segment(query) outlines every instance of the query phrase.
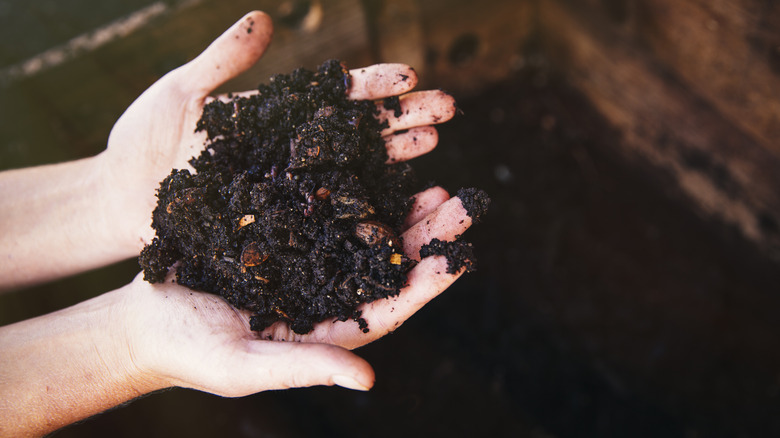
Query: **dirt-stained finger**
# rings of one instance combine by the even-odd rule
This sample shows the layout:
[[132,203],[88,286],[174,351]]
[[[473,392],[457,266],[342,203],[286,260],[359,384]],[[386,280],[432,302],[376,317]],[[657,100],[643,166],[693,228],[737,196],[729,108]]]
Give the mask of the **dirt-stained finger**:
[[351,86],[348,92],[349,98],[355,100],[371,100],[382,99],[386,97],[401,95],[411,90],[417,85],[418,79],[417,75],[413,68],[404,64],[378,64],[363,68],[350,70],[351,80]]
[[399,98],[400,112],[397,117],[394,109],[386,109],[381,102],[377,104],[379,111],[377,118],[381,121],[387,121],[389,126],[380,133],[384,136],[395,132],[422,126],[443,123],[451,119],[457,111],[454,98],[450,95],[440,90],[428,90],[405,94]]
[[388,156],[387,164],[408,160],[426,154],[435,148],[438,142],[438,131],[432,126],[423,126],[414,128],[387,136],[385,139]]
[[420,260],[419,251],[422,246],[435,238],[446,241],[451,241],[464,232],[471,226],[472,220],[458,197],[453,197],[440,205],[432,212],[412,226],[402,234],[405,256],[415,260]]
[[417,311],[447,288],[462,275],[463,269],[455,274],[447,274],[447,259],[442,256],[432,256],[424,259],[408,273],[408,286],[404,287],[397,296],[379,300],[369,303],[363,304],[360,309],[368,324],[369,332],[364,332],[358,323],[351,321],[339,322],[335,320],[318,324],[312,332],[306,335],[302,335],[298,340],[305,342],[318,342],[334,344],[345,348],[352,349],[365,345],[378,339],[395,330]]
[[409,212],[405,218],[403,226],[404,231],[423,219],[438,208],[442,204],[451,198],[446,190],[439,186],[435,186],[414,195],[414,202]]

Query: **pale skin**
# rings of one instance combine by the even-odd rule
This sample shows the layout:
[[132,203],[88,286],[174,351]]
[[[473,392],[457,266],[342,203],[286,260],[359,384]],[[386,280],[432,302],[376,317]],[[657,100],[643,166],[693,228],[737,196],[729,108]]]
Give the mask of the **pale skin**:
[[[63,310],[0,328],[0,436],[39,436],[148,393],[173,386],[191,388],[233,398],[266,390],[331,384],[358,390],[369,390],[375,379],[371,365],[350,351],[375,340],[392,331],[456,280],[460,274],[446,274],[446,261],[437,256],[422,260],[409,274],[408,284],[397,297],[364,305],[363,314],[371,330],[366,334],[353,322],[323,321],[308,335],[297,335],[280,322],[259,334],[249,330],[249,313],[234,309],[218,296],[192,291],[170,281],[152,285],[138,277],[128,285]],[[0,289],[14,289],[70,275],[135,256],[154,235],[149,223],[159,181],[173,169],[187,167],[187,161],[203,147],[205,138],[193,128],[214,89],[252,66],[261,56],[272,39],[272,23],[263,12],[252,12],[238,21],[193,61],[167,74],[142,94],[116,122],[104,153],[77,161],[0,173]],[[453,98],[439,91],[411,92],[418,79],[411,67],[398,64],[382,64],[352,71],[350,98],[376,100],[400,94],[404,113],[399,119],[384,111],[380,116],[390,124],[384,134],[391,162],[407,160],[433,150],[438,140],[434,125],[454,116]],[[404,247],[407,256],[419,260],[418,248],[435,236],[449,241],[472,225],[459,200],[436,186],[418,194],[405,222]]]

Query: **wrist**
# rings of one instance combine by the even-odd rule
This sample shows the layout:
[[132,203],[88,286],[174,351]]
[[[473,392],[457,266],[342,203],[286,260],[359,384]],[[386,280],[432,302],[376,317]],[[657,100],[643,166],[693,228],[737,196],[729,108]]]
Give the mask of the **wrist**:
[[0,410],[4,429],[2,435],[42,435],[74,422],[91,416],[161,388],[160,384],[136,367],[128,346],[123,315],[125,304],[120,289],[94,298],[63,310],[0,328],[0,368],[4,377],[0,380]]
[[125,286],[110,293],[109,298],[115,303],[108,314],[106,323],[112,327],[112,338],[115,344],[110,349],[115,353],[114,358],[117,370],[124,376],[130,387],[134,388],[140,395],[167,388],[173,386],[166,377],[156,372],[154,346],[160,334],[154,332],[146,321],[148,314],[143,305],[146,301],[142,295],[149,292],[148,283],[144,282],[139,274],[133,281]]
[[116,397],[118,402],[124,402],[163,388],[167,386],[144,367],[139,364],[132,342],[131,325],[128,316],[129,305],[126,287],[108,292],[61,312],[70,313],[69,320],[74,333],[80,333],[85,342],[92,345],[95,354],[92,358],[92,364],[81,364],[86,369],[93,368],[96,376],[96,386],[106,389]]
[[59,278],[103,266],[137,255],[138,251],[118,226],[116,203],[111,193],[115,187],[107,176],[103,155],[68,162],[8,171],[0,173],[0,218],[3,228],[0,238],[3,260],[0,266],[0,289],[16,288]]
[[149,188],[147,193],[143,193],[145,185],[135,180],[138,175],[134,175],[118,160],[107,150],[93,158],[97,184],[96,191],[102,207],[102,214],[101,227],[108,240],[126,257],[136,257],[145,244],[149,243],[154,235],[151,225],[152,211],[155,205],[155,195],[154,188]]

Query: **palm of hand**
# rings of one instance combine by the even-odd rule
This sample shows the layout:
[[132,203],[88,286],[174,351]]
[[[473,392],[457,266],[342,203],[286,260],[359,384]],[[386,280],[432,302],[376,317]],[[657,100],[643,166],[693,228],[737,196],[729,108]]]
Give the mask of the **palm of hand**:
[[133,230],[144,244],[152,240],[153,232],[149,226],[152,211],[156,204],[155,190],[159,187],[159,183],[175,168],[188,168],[188,159],[198,154],[197,145],[202,146],[205,137],[193,129],[202,111],[204,98],[166,87],[167,77],[157,83],[132,104],[115,125],[110,135],[106,153],[111,159],[107,167],[124,170],[120,173],[112,173],[115,185],[121,189],[121,197],[128,223],[127,227]]

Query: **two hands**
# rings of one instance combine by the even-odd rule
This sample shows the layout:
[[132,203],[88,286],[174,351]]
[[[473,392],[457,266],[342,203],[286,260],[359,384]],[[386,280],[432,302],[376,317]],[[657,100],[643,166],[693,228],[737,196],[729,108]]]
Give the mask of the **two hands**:
[[[44,433],[143,394],[171,386],[187,387],[225,396],[242,396],[265,390],[318,385],[335,385],[367,391],[374,383],[371,365],[349,351],[392,332],[417,310],[448,287],[460,274],[447,274],[444,257],[430,257],[421,261],[408,275],[408,285],[395,297],[363,305],[362,314],[371,329],[366,335],[354,322],[323,321],[309,334],[297,335],[280,321],[259,334],[249,330],[249,312],[237,310],[215,295],[192,291],[170,280],[152,285],[138,277],[128,285],[63,311],[0,328],[0,346],[6,359],[0,359],[0,391],[7,392],[2,398],[30,401],[13,407],[0,402],[0,432],[6,419],[36,412],[35,400],[46,403],[46,413],[40,413]],[[133,256],[154,236],[149,224],[159,182],[174,168],[188,168],[188,160],[204,147],[205,134],[193,132],[198,119],[213,90],[255,64],[271,41],[272,25],[269,16],[254,11],[237,22],[193,61],[167,74],[141,95],[118,120],[110,135],[107,149],[87,164],[104,191],[98,228],[105,226],[114,251],[108,260],[79,262],[71,270]],[[439,91],[409,92],[418,82],[414,71],[406,65],[384,64],[351,71],[353,81],[349,94],[350,98],[376,100],[400,94],[403,113],[399,118],[384,109],[380,116],[390,124],[384,134],[391,162],[406,160],[432,150],[439,139],[433,124],[449,120],[454,114],[453,98]],[[458,198],[451,198],[442,188],[434,187],[418,194],[405,222],[404,251],[408,257],[419,260],[419,247],[433,239],[451,240],[472,225]],[[34,368],[23,366],[32,350],[53,351],[73,357],[63,363],[62,358],[41,359]],[[38,376],[47,372],[46,360],[59,369],[55,377]],[[21,257],[15,267],[24,270],[26,261]],[[10,181],[24,181],[24,173],[18,173]],[[13,217],[2,224],[13,231]],[[77,399],[95,395],[89,404]],[[90,382],[78,381],[89,373]],[[29,394],[41,389],[46,395]]]
[[[144,283],[138,277],[131,285],[134,330],[130,331],[136,365],[150,375],[163,378],[163,384],[189,387],[228,396],[246,395],[262,390],[337,383],[355,389],[368,389],[374,384],[373,372],[368,364],[347,350],[364,345],[392,331],[422,306],[451,284],[458,276],[445,273],[445,260],[433,258],[420,263],[409,275],[409,285],[397,297],[365,305],[362,316],[369,322],[370,332],[365,334],[352,322],[322,322],[308,335],[297,335],[280,322],[259,335],[249,330],[249,313],[236,310],[217,296],[192,291],[169,281],[156,285]],[[192,131],[213,89],[255,64],[271,40],[271,21],[265,14],[255,12],[245,16],[193,61],[165,76],[142,95],[119,120],[111,133],[106,154],[110,169],[122,168],[129,170],[117,175],[116,185],[126,189],[124,205],[141,205],[142,220],[132,218],[135,224],[143,223],[142,238],[149,242],[148,216],[155,204],[154,190],[173,167],[183,168],[205,142],[205,135]],[[435,148],[438,138],[431,124],[448,120],[454,115],[454,103],[451,97],[439,91],[425,91],[406,94],[418,83],[414,71],[406,65],[384,64],[350,71],[353,78],[349,98],[375,100],[402,94],[403,114],[396,119],[388,110],[380,110],[390,125],[384,133],[391,161],[407,160]],[[450,240],[467,229],[471,222],[456,197],[451,200],[442,188],[432,188],[418,194],[411,214],[407,217],[404,238],[406,256],[419,260],[419,247],[434,237]]]

